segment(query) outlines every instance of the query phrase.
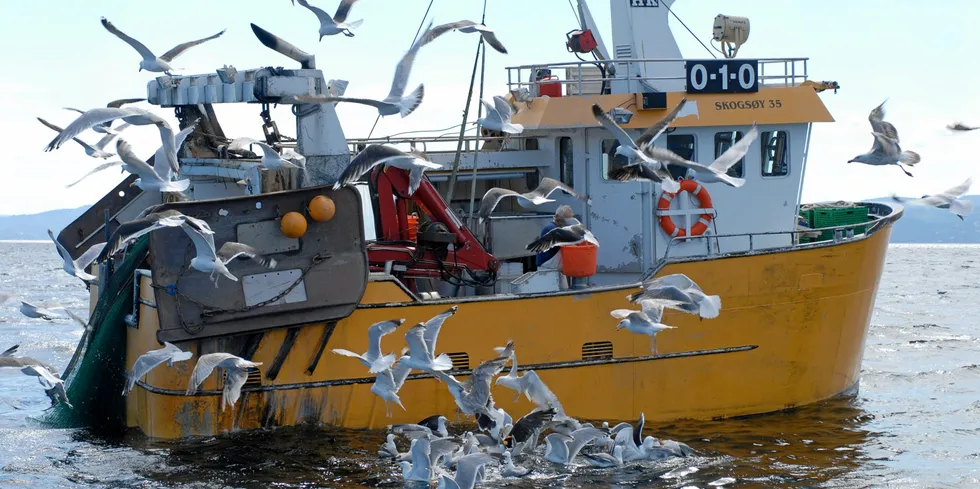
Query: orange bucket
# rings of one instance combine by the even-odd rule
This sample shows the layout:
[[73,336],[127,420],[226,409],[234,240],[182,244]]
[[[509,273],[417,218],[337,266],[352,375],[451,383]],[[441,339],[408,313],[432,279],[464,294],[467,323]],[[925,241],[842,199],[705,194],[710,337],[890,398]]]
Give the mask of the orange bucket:
[[418,223],[419,217],[413,214],[407,216],[408,230],[407,228],[408,236],[409,241],[416,241],[418,228]]
[[565,276],[578,278],[591,276],[595,275],[597,268],[597,246],[586,241],[576,245],[566,246],[562,246],[560,250],[562,265],[562,272]]

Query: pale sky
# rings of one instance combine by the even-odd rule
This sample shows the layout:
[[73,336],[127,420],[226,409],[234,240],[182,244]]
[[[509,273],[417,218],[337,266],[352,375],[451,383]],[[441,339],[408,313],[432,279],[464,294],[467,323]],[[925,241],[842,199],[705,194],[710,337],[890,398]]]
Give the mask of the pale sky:
[[[118,171],[107,170],[68,190],[64,187],[101,162],[86,156],[79,145],[70,143],[51,153],[41,151],[55,134],[34,119],[39,116],[64,127],[75,117],[60,107],[95,108],[117,98],[146,96],[146,84],[158,74],[137,71],[140,58],[136,51],[104,29],[98,20],[103,16],[159,54],[182,42],[228,30],[221,38],[190,49],[172,63],[184,73],[206,73],[229,63],[240,70],[265,66],[296,67],[296,63],[260,45],[249,27],[250,21],[317,55],[317,65],[328,78],[348,79],[347,96],[382,97],[387,94],[394,68],[413,38],[429,0],[360,0],[348,19],[366,19],[353,38],[334,36],[317,43],[318,22],[311,12],[286,0],[172,0],[166,3],[126,0],[75,2],[64,1],[0,2],[0,101],[0,132],[17,151],[8,151],[2,164],[5,171],[0,196],[0,214],[21,214],[92,204],[122,179]],[[815,124],[804,185],[804,201],[863,199],[896,193],[917,196],[946,189],[975,174],[978,161],[968,150],[980,144],[980,131],[952,135],[944,126],[956,120],[980,126],[980,91],[972,31],[976,6],[972,1],[868,0],[849,2],[678,0],[672,9],[707,44],[714,17],[720,13],[750,17],[751,36],[739,53],[740,58],[809,57],[810,79],[838,81],[841,91],[820,95],[837,122]],[[576,60],[564,49],[565,32],[578,27],[567,0],[489,0],[486,22],[510,51],[509,56],[487,51],[485,98],[506,93],[506,66]],[[409,82],[411,88],[424,81],[427,95],[419,109],[407,118],[387,117],[378,122],[375,136],[459,124],[477,41],[476,35],[450,33],[420,51]],[[845,163],[848,159],[871,148],[872,140],[866,114],[887,97],[887,119],[898,127],[903,148],[919,152],[923,157],[910,179],[897,169]],[[258,106],[214,106],[227,135],[259,137],[261,132]],[[438,24],[463,19],[480,20],[482,0],[435,0],[430,15]],[[347,137],[365,137],[378,114],[372,107],[339,103],[338,112]],[[149,157],[160,144],[156,129],[137,126],[123,133],[142,156]],[[705,58],[711,55],[673,18],[670,24],[684,57]],[[612,47],[609,7],[611,0],[588,1],[607,48]],[[294,120],[282,106],[273,115],[284,134],[295,135]],[[314,4],[332,13],[339,1],[314,0]],[[171,119],[174,127],[173,110],[139,104]],[[81,137],[92,144],[99,139],[89,131]]]

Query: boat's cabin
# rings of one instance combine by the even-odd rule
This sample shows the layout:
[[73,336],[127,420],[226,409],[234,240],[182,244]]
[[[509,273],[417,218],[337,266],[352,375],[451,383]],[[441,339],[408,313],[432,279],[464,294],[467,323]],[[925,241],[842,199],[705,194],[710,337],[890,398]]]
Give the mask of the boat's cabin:
[[[467,136],[347,139],[332,104],[299,104],[294,96],[329,92],[343,96],[348,84],[341,80],[327,80],[319,69],[261,69],[238,72],[224,67],[217,75],[162,76],[148,84],[148,101],[163,107],[176,107],[183,125],[198,117],[205,137],[190,136],[181,151],[182,173],[193,181],[188,196],[195,201],[212,200],[217,213],[223,199],[330,184],[356,153],[371,143],[421,150],[445,169],[427,172],[427,181],[415,197],[406,196],[404,173],[373,171],[355,186],[360,196],[371,272],[404,278],[402,283],[417,293],[472,294],[543,291],[557,288],[557,273],[536,271],[534,255],[525,248],[551,220],[558,205],[568,204],[600,242],[595,275],[588,278],[590,285],[638,281],[667,259],[687,259],[800,245],[800,198],[813,122],[833,121],[817,93],[837,84],[808,81],[807,59],[681,59],[666,22],[667,12],[653,4],[637,10],[614,2],[613,25],[628,21],[629,29],[615,29],[613,60],[593,38],[587,8],[579,1],[584,26],[568,46],[584,43],[596,60],[508,67],[508,98],[515,110],[512,121],[524,126],[522,134],[509,136],[484,130]],[[745,180],[740,188],[717,182],[704,182],[681,168],[670,168],[674,180],[695,182],[677,195],[664,194],[659,183],[644,181],[623,182],[609,177],[610,171],[629,163],[615,152],[620,142],[592,116],[591,105],[598,104],[635,138],[686,99],[686,104],[668,130],[654,144],[707,166],[745,135],[755,122],[759,135],[743,158],[729,169],[728,175]],[[298,135],[294,143],[280,134],[266,111],[261,124],[268,142],[282,149],[293,149],[307,158],[305,175],[292,170],[269,171],[259,167],[259,153],[230,150],[213,109],[223,103],[293,103]],[[93,208],[107,213],[89,212],[67,230],[67,241],[77,249],[161,200],[159,195],[133,193],[125,181]],[[477,225],[476,211],[487,188],[502,187],[522,192],[533,190],[544,176],[559,180],[591,198],[591,204],[558,192],[550,195],[556,202],[524,209],[517,199],[504,199],[487,222]],[[646,59],[636,56],[635,45],[656,46],[661,57]],[[464,261],[460,270],[495,272],[495,281],[453,271]],[[634,31],[631,22],[652,27]]]

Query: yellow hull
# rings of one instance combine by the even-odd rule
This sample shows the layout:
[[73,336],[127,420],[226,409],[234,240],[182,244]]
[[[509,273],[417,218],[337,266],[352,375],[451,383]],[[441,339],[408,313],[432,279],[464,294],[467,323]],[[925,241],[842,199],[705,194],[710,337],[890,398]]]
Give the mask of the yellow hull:
[[[493,348],[514,339],[519,364],[534,369],[559,398],[568,415],[583,419],[634,420],[643,411],[647,420],[661,422],[684,418],[707,419],[766,413],[823,400],[856,387],[868,329],[887,248],[890,226],[883,226],[867,238],[831,245],[668,264],[657,275],[684,273],[710,294],[720,294],[723,307],[719,318],[701,321],[695,316],[668,311],[662,321],[678,328],[658,334],[659,355],[651,356],[647,337],[616,330],[610,310],[630,306],[624,297],[636,288],[627,286],[518,298],[481,297],[416,303],[393,282],[370,282],[359,309],[334,325],[317,324],[263,333],[252,358],[261,363],[262,379],[247,383],[237,404],[222,411],[219,377],[213,373],[196,396],[183,395],[195,360],[154,369],[127,398],[127,423],[153,437],[173,439],[267,426],[320,422],[351,428],[376,428],[395,423],[412,423],[438,412],[457,420],[455,404],[445,385],[429,377],[411,376],[399,393],[406,410],[392,404],[389,418],[383,401],[369,391],[374,380],[357,360],[329,352],[336,347],[361,352],[367,349],[366,326],[385,319],[406,318],[406,324],[382,340],[383,352],[401,352],[404,329],[458,304],[458,313],[444,324],[438,339],[438,353],[466,353],[469,369],[494,356]],[[127,369],[142,352],[157,348],[155,309],[142,305],[140,327],[128,329]],[[517,417],[534,408],[524,397],[514,403],[512,390],[494,387],[495,403]],[[197,354],[200,343],[208,343],[207,351],[240,351],[241,339],[218,338],[178,345]],[[152,288],[141,287],[143,298],[152,301]],[[318,361],[314,362],[325,338],[329,338]],[[583,360],[584,352],[598,358]]]

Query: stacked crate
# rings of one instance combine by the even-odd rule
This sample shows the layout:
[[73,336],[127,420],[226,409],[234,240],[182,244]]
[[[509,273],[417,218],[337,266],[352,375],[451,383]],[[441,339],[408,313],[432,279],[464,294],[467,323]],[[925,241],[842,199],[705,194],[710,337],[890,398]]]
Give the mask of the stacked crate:
[[[868,207],[864,206],[850,206],[846,207],[814,208],[799,212],[810,224],[810,228],[818,228],[842,226],[865,223],[868,222]],[[823,231],[817,239],[801,237],[800,242],[802,243],[814,241],[824,241],[833,239],[834,235],[834,230]],[[866,232],[866,226],[858,226],[853,228],[855,234],[862,234]]]

